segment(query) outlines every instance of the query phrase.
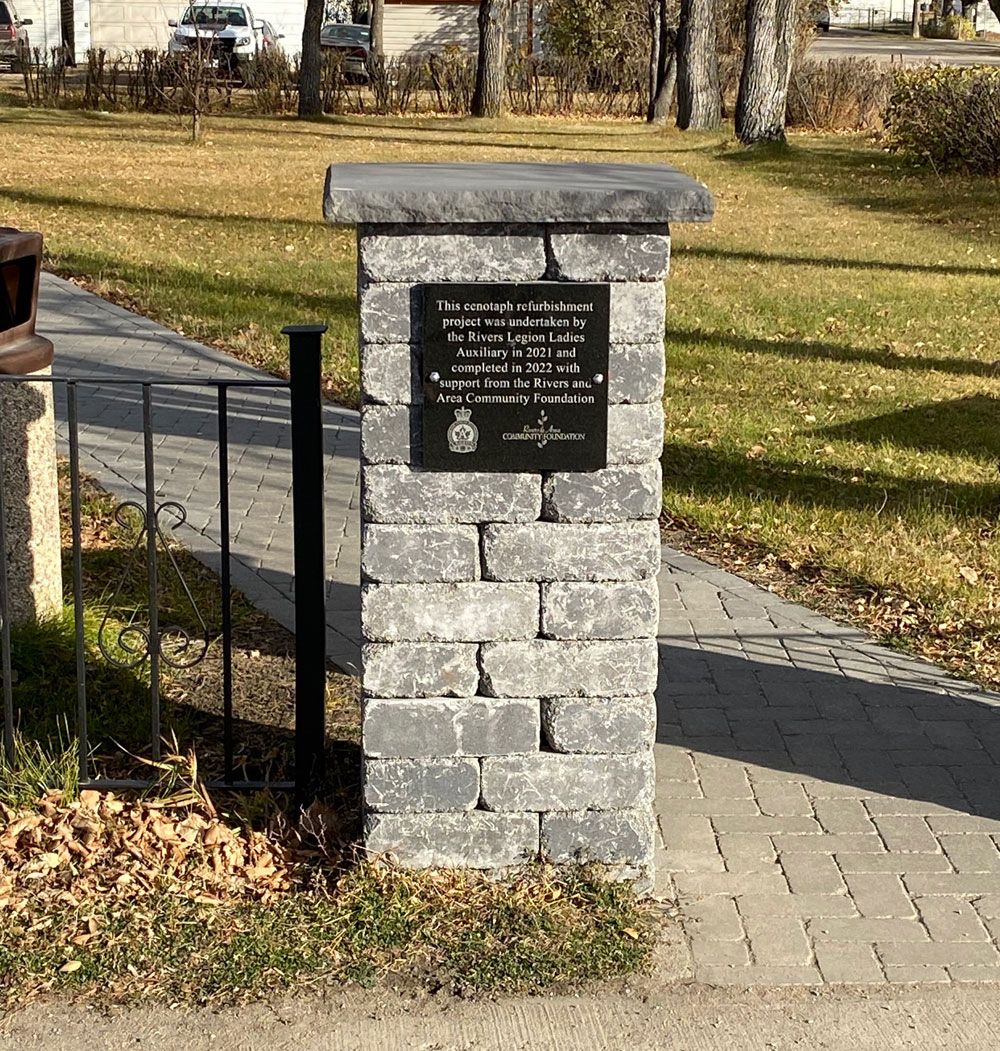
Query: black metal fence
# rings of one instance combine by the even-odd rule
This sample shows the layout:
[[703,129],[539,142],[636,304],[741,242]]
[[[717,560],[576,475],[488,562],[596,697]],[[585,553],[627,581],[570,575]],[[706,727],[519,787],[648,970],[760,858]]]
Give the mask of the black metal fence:
[[[183,503],[157,493],[155,478],[156,449],[153,416],[157,393],[164,388],[200,387],[215,390],[220,557],[222,700],[222,775],[207,785],[240,791],[267,787],[293,790],[304,803],[316,795],[324,775],[326,668],[325,564],[321,358],[323,326],[291,326],[283,330],[290,342],[290,380],[281,380],[73,377],[0,375],[0,383],[47,383],[66,392],[72,553],[72,594],[76,668],[75,732],[80,786],[108,790],[149,787],[156,779],[95,777],[88,723],[88,664],[92,659],[85,633],[84,553],[81,497],[80,402],[95,387],[136,388],[141,399],[144,491],[116,506],[115,517],[123,526],[128,517],[138,528],[116,591],[105,608],[96,634],[100,657],[119,668],[141,672],[148,683],[149,756],[155,764],[162,759],[161,687],[164,669],[181,671],[201,664],[214,640],[182,573],[165,532],[187,521]],[[229,394],[234,389],[289,389],[296,625],[294,762],[291,780],[238,780],[234,767],[232,527],[230,507]],[[13,767],[18,713],[15,703],[7,556],[8,549],[5,465],[0,456],[0,669],[3,686],[3,761]],[[189,626],[161,623],[160,558],[168,558],[195,613]],[[123,583],[138,559],[146,564],[146,617],[120,622],[113,615]],[[0,413],[0,449],[4,449],[4,421]]]

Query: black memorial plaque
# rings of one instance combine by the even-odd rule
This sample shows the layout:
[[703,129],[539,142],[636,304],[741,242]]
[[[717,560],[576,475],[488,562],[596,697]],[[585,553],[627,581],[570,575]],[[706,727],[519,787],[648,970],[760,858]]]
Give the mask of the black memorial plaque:
[[586,471],[607,467],[607,443],[609,328],[609,286],[602,284],[546,282],[539,283],[431,284],[424,286],[423,366],[423,466],[430,470],[508,472],[547,470]]

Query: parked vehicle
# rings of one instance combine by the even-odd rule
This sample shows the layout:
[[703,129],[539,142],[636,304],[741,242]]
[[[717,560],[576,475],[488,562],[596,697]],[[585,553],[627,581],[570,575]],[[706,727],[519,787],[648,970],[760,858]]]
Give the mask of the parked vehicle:
[[20,19],[13,4],[13,0],[0,0],[0,68],[5,68],[15,72],[18,67],[19,53],[30,46],[28,34],[26,27],[34,24],[32,19]]
[[349,76],[361,80],[368,80],[367,61],[370,49],[370,26],[361,24],[349,23],[328,23],[322,27],[320,38],[321,48],[333,50],[341,54],[345,73]]
[[[171,19],[168,24],[175,29],[168,44],[168,53],[180,59],[197,49],[207,47],[212,58],[217,59],[221,67],[234,72],[270,45],[265,44],[265,22],[254,17],[251,9],[246,3],[223,5],[191,4],[179,21]],[[271,27],[271,40],[278,36]]]
[[280,42],[284,38],[284,34],[279,33],[270,21],[264,20],[261,23],[261,49],[265,54],[284,50]]

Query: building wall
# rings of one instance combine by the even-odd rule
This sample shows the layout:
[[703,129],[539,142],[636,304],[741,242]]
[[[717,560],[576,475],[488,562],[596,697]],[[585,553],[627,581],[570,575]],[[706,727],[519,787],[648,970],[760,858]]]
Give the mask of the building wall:
[[28,28],[30,46],[48,49],[61,46],[62,41],[60,7],[60,0],[16,0],[17,11],[22,19],[32,19],[33,25]]
[[[383,42],[387,56],[412,52],[435,52],[451,45],[473,52],[478,47],[478,0],[446,0],[436,3],[418,3],[411,0],[386,0]],[[512,34],[523,40],[526,34],[528,0],[513,0]]]

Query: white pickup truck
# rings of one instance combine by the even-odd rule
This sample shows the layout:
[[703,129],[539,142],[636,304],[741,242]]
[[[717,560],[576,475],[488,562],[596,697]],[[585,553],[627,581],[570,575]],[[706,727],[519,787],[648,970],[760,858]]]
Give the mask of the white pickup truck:
[[245,63],[260,53],[278,46],[278,36],[268,22],[255,18],[248,4],[237,3],[225,5],[193,4],[189,6],[180,20],[171,19],[168,24],[175,29],[168,43],[168,53],[180,57],[199,47],[209,49],[222,65],[234,68]]

